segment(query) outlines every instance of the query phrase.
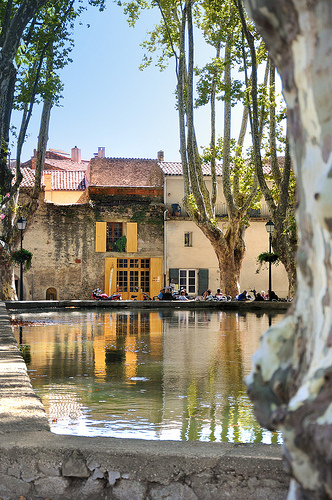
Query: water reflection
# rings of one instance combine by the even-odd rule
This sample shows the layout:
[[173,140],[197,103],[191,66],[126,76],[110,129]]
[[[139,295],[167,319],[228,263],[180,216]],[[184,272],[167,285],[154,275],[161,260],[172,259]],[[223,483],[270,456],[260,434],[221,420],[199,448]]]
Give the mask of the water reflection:
[[257,348],[260,335],[268,326],[280,320],[281,315],[270,318],[266,315],[228,313],[217,311],[171,309],[163,312],[136,310],[101,312],[70,312],[15,315],[13,322],[16,339],[29,347],[30,361],[28,367],[33,387],[40,396],[48,413],[52,432],[94,436],[134,437],[138,438],[238,442],[281,442],[281,436],[262,429],[256,423],[243,381],[251,368],[251,357]]

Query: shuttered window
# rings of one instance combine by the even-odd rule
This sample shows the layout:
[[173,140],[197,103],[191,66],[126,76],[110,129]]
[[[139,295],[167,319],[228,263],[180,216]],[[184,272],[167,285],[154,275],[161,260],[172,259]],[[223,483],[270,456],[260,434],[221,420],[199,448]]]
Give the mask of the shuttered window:
[[118,252],[137,253],[137,222],[131,222],[125,223],[123,222],[96,222],[95,245],[95,252]]

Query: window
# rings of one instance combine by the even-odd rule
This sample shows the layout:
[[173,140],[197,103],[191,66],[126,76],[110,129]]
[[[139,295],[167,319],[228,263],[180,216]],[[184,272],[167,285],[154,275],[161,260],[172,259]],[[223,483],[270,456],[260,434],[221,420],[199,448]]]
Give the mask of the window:
[[180,288],[185,288],[189,294],[195,294],[196,292],[196,272],[195,270],[185,269],[180,269],[179,274],[179,284]]
[[120,222],[107,222],[106,233],[106,251],[125,251],[125,246],[123,250],[123,246],[126,244],[125,243],[121,245],[117,243],[120,239],[121,238],[122,240],[123,232],[122,223]]
[[117,284],[119,288],[119,292],[127,292],[128,290],[128,271],[126,270],[119,270],[118,268],[117,273]]
[[185,232],[184,235],[184,246],[187,247],[192,247],[192,232]]
[[137,253],[137,222],[103,222],[100,221],[96,222],[95,245],[95,252],[118,252]]
[[[119,292],[136,292],[140,290],[143,292],[148,293],[150,292],[150,259],[117,259],[117,283],[119,287]],[[129,286],[128,283],[128,278],[129,280]]]

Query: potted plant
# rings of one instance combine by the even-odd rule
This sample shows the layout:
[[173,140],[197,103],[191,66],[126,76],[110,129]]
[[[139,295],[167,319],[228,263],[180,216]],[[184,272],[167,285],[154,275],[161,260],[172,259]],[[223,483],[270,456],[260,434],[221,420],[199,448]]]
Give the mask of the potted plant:
[[114,247],[114,251],[121,252],[125,252],[126,250],[126,236],[122,235],[116,242],[115,240]]

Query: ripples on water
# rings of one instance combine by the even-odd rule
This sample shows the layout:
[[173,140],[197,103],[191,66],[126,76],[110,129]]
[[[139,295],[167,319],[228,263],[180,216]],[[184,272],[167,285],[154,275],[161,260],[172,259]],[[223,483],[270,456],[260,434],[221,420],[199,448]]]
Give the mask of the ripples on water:
[[[251,357],[257,348],[261,334],[268,328],[269,318],[266,314],[242,313],[200,310],[188,311],[171,309],[167,311],[126,310],[107,312],[74,311],[13,315],[14,332],[18,342],[23,343],[31,381],[35,392],[41,397],[49,418],[52,432],[63,434],[138,438],[156,440],[195,440],[204,441],[281,443],[281,435],[262,429],[255,420],[244,382],[251,369]],[[273,324],[281,320],[282,314],[270,318]]]

